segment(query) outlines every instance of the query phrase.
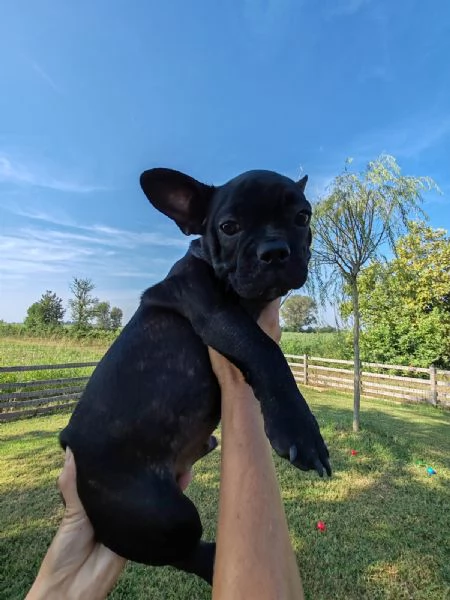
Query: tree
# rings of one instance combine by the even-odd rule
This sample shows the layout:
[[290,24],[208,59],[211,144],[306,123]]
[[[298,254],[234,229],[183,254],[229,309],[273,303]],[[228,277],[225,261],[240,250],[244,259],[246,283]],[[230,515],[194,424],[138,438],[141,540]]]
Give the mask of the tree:
[[48,330],[62,325],[62,321],[65,311],[63,307],[63,300],[54,293],[48,290],[42,296],[39,301],[32,304],[27,311],[27,316],[24,321],[24,324],[29,328],[35,331]]
[[[360,309],[363,331],[361,337],[361,348],[367,360],[380,361],[425,367],[434,364],[443,368],[450,367],[450,239],[444,230],[431,228],[421,221],[409,224],[409,233],[399,239],[396,244],[394,258],[388,262],[376,261],[361,272],[359,281]],[[342,306],[343,312],[349,313],[350,307],[348,302]]]
[[108,330],[112,328],[111,321],[110,307],[110,303],[106,301],[98,302],[95,308],[95,312],[96,322],[97,327],[101,329]]
[[353,429],[358,432],[360,424],[360,331],[359,276],[364,267],[381,256],[384,250],[394,247],[396,239],[408,229],[411,215],[425,216],[421,206],[423,192],[437,187],[429,177],[403,176],[394,156],[380,155],[376,160],[369,162],[364,171],[354,173],[349,170],[351,161],[347,161],[344,171],[333,180],[330,189],[330,194],[316,204],[313,229],[313,256],[312,269],[323,293],[329,296],[331,291],[342,293],[344,286],[349,290],[352,302],[354,365],[354,404]]
[[117,329],[121,327],[122,320],[123,316],[123,314],[122,310],[118,307],[113,307],[110,312],[110,315],[111,329]]
[[96,307],[98,303],[98,299],[92,296],[91,293],[95,287],[95,286],[91,279],[79,279],[75,277],[70,285],[70,289],[75,298],[69,300],[69,304],[71,311],[72,320],[76,329],[83,330],[87,330],[91,325],[91,321],[95,315]]
[[292,295],[284,302],[281,308],[281,315],[285,325],[285,329],[289,331],[299,331],[304,327],[313,324],[316,320],[316,314],[317,306],[315,301],[308,296],[296,295]]

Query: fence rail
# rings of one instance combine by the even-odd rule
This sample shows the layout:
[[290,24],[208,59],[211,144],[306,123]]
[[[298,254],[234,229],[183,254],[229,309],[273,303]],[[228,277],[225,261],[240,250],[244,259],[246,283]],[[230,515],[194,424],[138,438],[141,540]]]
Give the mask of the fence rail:
[[[82,362],[64,364],[15,366],[0,367],[0,400],[0,422],[13,420],[23,417],[45,414],[61,410],[66,410],[75,406],[82,393],[91,373],[97,362]],[[32,379],[24,381],[19,378],[24,378],[24,373],[31,373]],[[46,376],[41,371],[50,371],[53,375]],[[44,377],[39,379],[39,375]]]
[[[450,371],[438,370],[433,365],[428,368],[378,363],[361,362],[361,392],[362,396],[411,402],[424,402],[436,405],[450,407]],[[309,356],[285,355],[296,380],[300,384],[321,388],[337,388],[343,390],[353,390],[353,373],[354,365],[353,361]]]
[[[86,370],[92,371],[98,362],[88,362],[51,365],[37,365],[0,367],[0,378],[8,380],[0,382],[0,421],[12,420],[26,416],[32,416],[74,407],[80,396],[89,378]],[[439,370],[434,367],[424,368],[388,364],[361,362],[361,392],[363,396],[407,402],[424,402],[441,406],[450,407],[450,371]],[[287,354],[286,358],[298,384],[313,387],[335,389],[346,392],[353,391],[353,361],[329,358],[292,355]],[[46,370],[61,371],[51,378],[37,379],[33,373]],[[31,372],[33,379],[22,381],[18,380],[24,372]],[[63,377],[66,370],[76,370],[69,376]]]

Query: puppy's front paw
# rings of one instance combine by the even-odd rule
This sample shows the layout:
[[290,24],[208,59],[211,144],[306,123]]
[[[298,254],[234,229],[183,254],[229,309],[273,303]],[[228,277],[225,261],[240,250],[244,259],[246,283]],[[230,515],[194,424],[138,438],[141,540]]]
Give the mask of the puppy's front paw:
[[289,460],[296,467],[304,471],[315,470],[322,478],[325,471],[330,477],[332,472],[329,460],[329,451],[323,439],[316,419],[310,411],[309,414],[298,415],[294,418],[278,414],[275,420],[268,418],[266,422],[266,431],[272,446],[278,455]]

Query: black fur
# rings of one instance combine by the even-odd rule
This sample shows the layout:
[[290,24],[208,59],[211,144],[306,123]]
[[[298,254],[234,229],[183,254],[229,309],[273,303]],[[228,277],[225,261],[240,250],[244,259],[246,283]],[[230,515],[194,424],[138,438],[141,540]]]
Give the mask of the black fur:
[[305,284],[310,253],[311,234],[308,220],[312,210],[304,195],[305,177],[298,183],[270,171],[250,171],[219,187],[206,186],[179,172],[156,168],[141,175],[142,188],[156,208],[175,220],[182,231],[201,235],[163,281],[144,292],[139,308],[98,365],[60,438],[62,446],[70,445],[76,459],[78,492],[99,540],[123,557],[151,565],[172,565],[212,581],[215,546],[201,541],[202,527],[195,505],[178,489],[177,478],[217,445],[211,434],[220,421],[220,390],[211,368],[206,345],[215,348],[241,369],[261,404],[267,434],[274,449],[300,469],[331,473],[327,450],[316,422],[298,388],[280,349],[254,322],[263,307],[271,300]]

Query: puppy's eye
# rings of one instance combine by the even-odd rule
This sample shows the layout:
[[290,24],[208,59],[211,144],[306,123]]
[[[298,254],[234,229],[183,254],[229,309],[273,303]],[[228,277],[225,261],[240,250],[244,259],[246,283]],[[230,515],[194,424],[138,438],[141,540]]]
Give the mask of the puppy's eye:
[[240,230],[240,225],[235,221],[230,220],[225,222],[220,225],[220,228],[225,234],[230,236],[235,234],[239,232]]
[[311,215],[309,212],[305,211],[301,211],[296,215],[295,219],[295,223],[299,226],[305,226],[309,225],[311,219]]

